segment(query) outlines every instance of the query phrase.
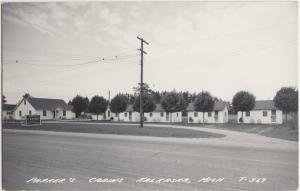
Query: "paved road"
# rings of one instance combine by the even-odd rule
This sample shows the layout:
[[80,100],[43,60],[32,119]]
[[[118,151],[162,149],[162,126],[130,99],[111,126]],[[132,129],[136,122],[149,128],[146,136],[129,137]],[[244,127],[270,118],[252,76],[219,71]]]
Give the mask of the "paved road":
[[[171,138],[160,138],[108,135],[100,135],[77,133],[64,133],[16,130],[3,130],[3,187],[8,190],[19,190],[23,189],[30,190],[295,190],[298,184],[297,182],[298,156],[296,144],[286,142],[286,148],[272,148],[253,145],[249,148],[242,145],[248,140],[241,141],[241,147],[228,144],[221,145],[222,142],[216,140],[217,144],[208,144],[204,138],[200,141]],[[135,181],[143,177],[156,178],[170,178],[174,179],[187,178],[192,182],[170,183],[139,183]],[[67,179],[62,183],[25,183],[33,177],[42,178],[54,178]],[[89,183],[89,178],[108,178],[112,179],[125,178],[121,183]],[[267,178],[264,183],[249,183],[245,181],[239,182],[240,177],[248,177]],[[204,177],[219,178],[226,178],[222,181],[217,183],[196,182]],[[70,183],[68,178],[76,178],[75,182]],[[270,139],[269,143],[276,143],[276,139]],[[263,145],[262,140],[259,142]]]

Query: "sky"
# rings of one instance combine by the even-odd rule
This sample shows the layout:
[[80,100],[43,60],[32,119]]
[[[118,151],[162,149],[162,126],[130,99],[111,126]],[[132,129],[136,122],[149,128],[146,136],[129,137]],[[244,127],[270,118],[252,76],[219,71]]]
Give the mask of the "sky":
[[297,2],[275,2],[270,2],[98,2],[4,3],[2,9],[2,47],[3,93],[7,98],[8,103],[16,103],[26,92],[35,97],[58,98],[68,101],[78,94],[90,98],[97,94],[108,98],[108,91],[113,96],[120,92],[133,93],[133,88],[139,83],[140,77],[140,42],[136,36],[144,38],[150,44],[143,47],[146,52],[144,56],[144,80],[154,91],[188,91],[193,92],[208,91],[214,96],[230,101],[236,92],[243,90],[253,93],[257,99],[272,99],[278,90],[284,86],[297,86],[298,80],[297,49]]

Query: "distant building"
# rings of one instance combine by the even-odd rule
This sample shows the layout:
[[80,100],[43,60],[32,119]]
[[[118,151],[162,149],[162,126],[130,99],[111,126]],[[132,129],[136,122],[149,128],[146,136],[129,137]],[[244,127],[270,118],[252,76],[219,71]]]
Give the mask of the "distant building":
[[[164,112],[166,111],[162,108],[161,104],[156,104],[156,109],[152,112],[148,112],[144,113],[144,122],[182,122],[182,112],[175,112],[171,114]],[[133,105],[129,104],[131,105],[128,105],[125,111],[119,114],[119,119],[116,113],[112,113],[113,122],[114,121],[118,121],[118,120],[125,122],[139,122],[140,120],[140,113],[133,110]]]
[[144,115],[146,123],[147,122],[182,122],[182,112],[178,112],[168,113],[163,109],[161,104],[156,104],[156,108],[153,112],[145,113]]
[[40,115],[41,119],[70,119],[75,118],[75,113],[72,112],[72,106],[66,104],[65,100],[60,99],[38,98],[37,98],[30,96],[26,96],[18,103],[13,113],[14,119],[19,120],[24,119],[26,115]]
[[228,123],[228,114],[229,104],[228,102],[218,101],[220,102],[215,102],[213,110],[210,112],[204,112],[204,120],[203,117],[203,112],[199,112],[195,111],[194,104],[195,103],[190,103],[187,108],[188,116],[188,123],[203,123],[203,119],[205,123]]
[[[261,100],[255,102],[255,106],[251,111],[247,112],[243,112],[243,123],[249,123],[268,124],[282,124],[282,111],[275,107],[275,105],[273,101],[271,100]],[[242,116],[242,112],[239,111],[238,114],[238,123],[240,123],[240,120]]]
[[125,111],[121,113],[119,113],[119,119],[116,113],[112,113],[112,115],[113,121],[117,121],[119,120],[125,122],[138,122],[140,121],[140,117],[139,113],[133,110],[133,105],[131,104],[129,105],[128,105]]
[[16,106],[17,105],[11,104],[3,104],[2,107],[2,119],[5,120],[9,119],[13,119],[13,113]]

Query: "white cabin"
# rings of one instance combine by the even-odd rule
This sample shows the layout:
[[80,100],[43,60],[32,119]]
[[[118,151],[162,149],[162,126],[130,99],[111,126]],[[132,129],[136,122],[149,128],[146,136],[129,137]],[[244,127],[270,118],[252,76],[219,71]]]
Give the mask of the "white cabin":
[[248,123],[267,124],[282,124],[283,119],[282,112],[282,111],[275,107],[274,102],[271,100],[260,100],[255,102],[255,106],[252,110],[247,112],[244,112],[242,113],[240,110],[237,114],[238,123],[242,123],[241,121],[242,115],[243,114],[243,123]]
[[[152,112],[148,112],[144,113],[144,122],[182,122],[182,112],[175,112],[171,114],[164,112],[166,111],[162,108],[161,104],[156,104],[156,107],[154,111]],[[133,110],[133,105],[128,105],[125,111],[125,112],[120,113],[119,116],[120,121],[125,122],[139,122],[140,120],[140,113]],[[113,117],[113,121],[118,121],[118,116],[114,112]]]
[[210,112],[204,112],[204,120],[203,117],[203,112],[199,112],[195,111],[194,104],[195,103],[190,103],[187,108],[188,116],[188,123],[203,123],[203,119],[204,121],[204,123],[228,123],[228,117],[229,103],[221,101],[217,102],[215,102],[213,110]]

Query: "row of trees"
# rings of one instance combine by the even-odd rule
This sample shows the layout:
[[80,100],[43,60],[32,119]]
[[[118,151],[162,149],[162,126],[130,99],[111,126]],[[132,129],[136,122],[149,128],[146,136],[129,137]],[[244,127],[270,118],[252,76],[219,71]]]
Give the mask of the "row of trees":
[[[208,92],[203,91],[195,96],[187,92],[178,92],[174,91],[170,92],[156,92],[151,90],[147,84],[144,89],[143,104],[143,112],[151,112],[155,110],[157,103],[161,103],[164,110],[168,113],[178,112],[186,110],[188,103],[193,102],[195,111],[202,112],[208,112],[213,111],[215,101],[221,100],[215,97],[214,97]],[[73,106],[73,110],[76,114],[76,118],[83,112],[89,112],[97,114],[97,118],[98,120],[98,115],[104,113],[109,106],[112,113],[117,113],[118,117],[120,112],[124,112],[129,104],[133,104],[133,111],[140,112],[140,98],[138,94],[139,90],[139,86],[133,89],[137,92],[134,95],[118,93],[109,103],[104,97],[98,95],[93,97],[90,102],[87,97],[84,97],[78,95],[72,99],[73,100],[68,103]],[[298,92],[296,88],[284,87],[277,92],[274,98],[275,106],[283,111],[287,115],[288,112],[294,112],[298,110]],[[231,109],[235,112],[240,111],[244,112],[252,110],[255,105],[255,96],[247,91],[240,91],[234,95],[231,105]]]

